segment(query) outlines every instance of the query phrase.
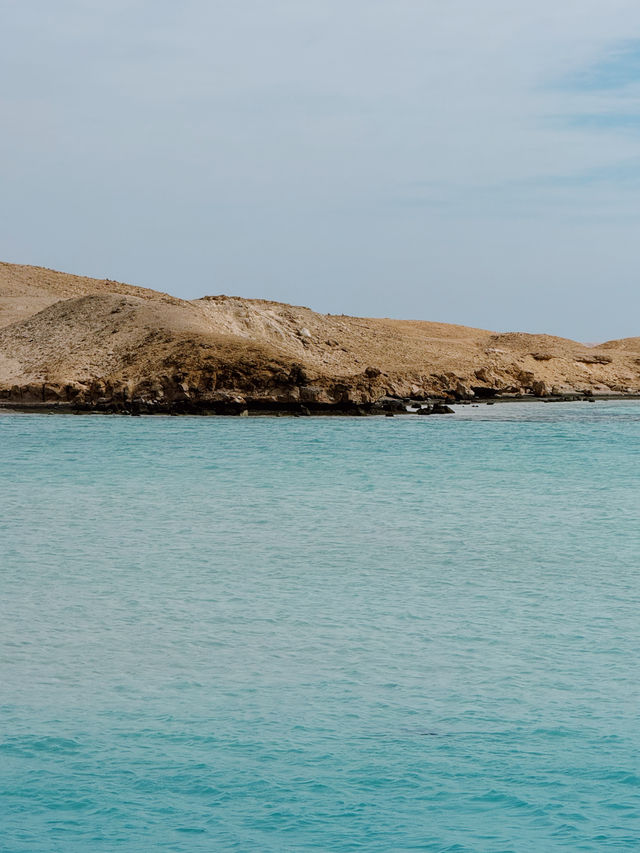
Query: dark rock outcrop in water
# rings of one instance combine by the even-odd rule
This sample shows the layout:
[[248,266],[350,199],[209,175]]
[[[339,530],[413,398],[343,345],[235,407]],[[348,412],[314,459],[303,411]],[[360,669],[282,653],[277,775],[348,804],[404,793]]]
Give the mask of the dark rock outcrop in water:
[[454,410],[444,403],[434,403],[433,405],[427,406],[421,406],[416,412],[416,414],[424,416],[430,415],[449,414],[453,414]]
[[552,336],[515,333],[501,334],[449,324],[322,315],[305,308],[267,301],[215,296],[190,301],[112,281],[85,278],[34,267],[0,264],[0,404],[35,409],[145,413],[163,412],[240,415],[256,413],[324,414],[403,414],[412,401],[424,403],[428,414],[448,413],[450,402],[490,401],[497,398],[590,399],[598,395],[634,395],[640,393],[640,338],[612,341],[594,348]]

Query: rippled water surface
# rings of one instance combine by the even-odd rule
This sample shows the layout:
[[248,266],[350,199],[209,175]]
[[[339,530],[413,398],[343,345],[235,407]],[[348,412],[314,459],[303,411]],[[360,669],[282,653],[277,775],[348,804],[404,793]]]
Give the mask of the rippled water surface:
[[4,852],[197,851],[619,851],[640,849],[640,582],[640,403],[461,406],[455,416],[423,418],[144,418],[0,414],[0,850]]

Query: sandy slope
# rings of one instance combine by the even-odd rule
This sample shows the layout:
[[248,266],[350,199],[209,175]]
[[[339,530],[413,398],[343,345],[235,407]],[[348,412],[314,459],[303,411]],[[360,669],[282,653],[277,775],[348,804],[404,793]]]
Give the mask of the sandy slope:
[[101,406],[132,401],[154,407],[243,405],[246,399],[250,405],[320,405],[371,402],[385,395],[467,397],[495,392],[547,394],[592,391],[598,393],[637,393],[640,389],[640,337],[589,347],[557,337],[516,333],[500,334],[461,326],[424,322],[322,315],[305,308],[266,301],[217,296],[191,301],[112,281],[86,278],[34,267],[0,264],[0,398],[6,402],[29,403],[58,401]]

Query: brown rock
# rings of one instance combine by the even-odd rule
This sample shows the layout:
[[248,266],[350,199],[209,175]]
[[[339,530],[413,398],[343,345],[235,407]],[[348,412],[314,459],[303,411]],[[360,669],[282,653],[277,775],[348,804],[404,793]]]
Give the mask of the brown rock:
[[[321,315],[304,308],[268,301],[216,296],[190,301],[112,281],[89,279],[34,267],[0,264],[0,399],[34,405],[57,400],[79,406],[100,400],[123,406],[135,396],[143,406],[159,400],[168,411],[174,406],[191,411],[200,407],[244,410],[247,394],[254,401],[276,399],[279,405],[302,403],[315,406],[368,407],[385,393],[398,398],[470,398],[525,390],[541,396],[560,390],[565,394],[580,393],[586,384],[601,393],[640,388],[640,337],[590,347],[553,336],[515,333],[496,334],[485,330],[436,323]],[[308,339],[301,330],[312,330]]]

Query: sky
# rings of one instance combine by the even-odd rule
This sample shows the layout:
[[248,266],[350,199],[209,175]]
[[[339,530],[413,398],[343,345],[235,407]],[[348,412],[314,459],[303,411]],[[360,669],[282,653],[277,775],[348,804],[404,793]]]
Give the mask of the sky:
[[0,259],[125,281],[189,298],[221,293],[291,302],[324,312],[442,321],[505,331],[545,332],[592,342],[640,334],[640,3],[629,0],[217,0],[0,0]]

